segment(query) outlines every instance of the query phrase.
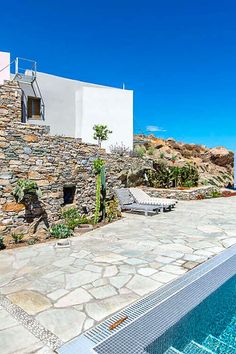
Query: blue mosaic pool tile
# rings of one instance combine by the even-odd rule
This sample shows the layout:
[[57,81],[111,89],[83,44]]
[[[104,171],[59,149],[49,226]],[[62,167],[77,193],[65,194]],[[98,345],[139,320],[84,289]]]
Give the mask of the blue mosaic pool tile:
[[211,335],[210,335],[204,340],[203,344],[204,346],[218,354],[235,354],[236,352],[236,348],[226,343]]
[[[219,337],[219,339],[236,348],[236,315],[231,321],[230,323],[222,333]],[[233,353],[236,353],[236,349],[235,352]]]
[[204,346],[201,345],[193,341],[191,341],[184,349],[183,353],[186,354],[214,354],[216,353],[212,351]]

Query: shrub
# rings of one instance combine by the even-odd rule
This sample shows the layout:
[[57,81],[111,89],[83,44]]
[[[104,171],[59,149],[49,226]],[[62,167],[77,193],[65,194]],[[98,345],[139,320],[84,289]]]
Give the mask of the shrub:
[[65,220],[72,219],[78,219],[80,216],[78,209],[74,207],[72,207],[67,209],[62,212],[62,216]]
[[80,214],[77,208],[72,207],[62,212],[62,216],[65,221],[66,227],[67,225],[69,229],[74,230],[78,225],[83,224],[89,223],[89,222],[86,216]]
[[49,229],[50,234],[55,238],[60,239],[61,239],[70,237],[72,234],[72,232],[67,225],[63,224],[57,224],[53,226]]
[[135,157],[143,158],[145,154],[146,150],[145,147],[141,146],[137,146],[134,148],[133,155]]
[[186,164],[186,165],[181,168],[180,175],[180,180],[181,186],[189,187],[193,187],[198,185],[199,176],[197,168],[193,165],[189,163]]
[[24,234],[22,234],[12,233],[12,234],[11,236],[15,244],[17,244],[21,242],[22,242],[23,238],[24,238]]
[[4,237],[2,236],[0,236],[0,250],[2,250],[6,248],[6,247],[4,243]]
[[62,212],[62,216],[65,221],[66,226],[71,230],[72,230],[79,225],[80,215],[77,209],[75,208],[70,208]]
[[187,181],[183,182],[183,185],[182,186],[187,188],[191,188],[195,186],[193,181]]
[[159,160],[158,162],[154,163],[155,170],[148,170],[147,175],[149,184],[151,187],[160,188],[183,187],[193,187],[198,185],[198,181],[199,177],[198,172],[195,166],[188,164],[182,167],[174,166],[170,166],[163,162]]
[[162,151],[160,154],[160,159],[164,159],[165,157],[165,155]]
[[36,242],[36,240],[34,239],[29,239],[28,241],[27,239],[27,244],[30,245],[34,245]]
[[17,184],[13,191],[13,194],[17,201],[17,202],[21,202],[24,198],[25,194],[28,193],[36,194],[38,197],[39,199],[42,195],[42,193],[36,182],[32,181],[28,179],[19,179],[17,182]]
[[155,151],[155,148],[152,146],[150,146],[147,151],[148,156],[149,155],[153,155]]
[[80,224],[78,219],[68,219],[65,221],[65,225],[71,230],[74,231],[75,228]]
[[115,145],[111,145],[110,148],[110,152],[113,154],[120,156],[125,156],[130,154],[130,150],[129,148],[122,144],[121,145],[117,144]]
[[106,213],[107,221],[110,222],[111,222],[116,219],[120,217],[121,217],[121,213],[119,209],[118,208],[119,205],[117,200],[115,199],[113,200],[111,200],[106,203]]
[[91,219],[89,219],[86,215],[82,214],[81,216],[80,214],[80,223],[78,224],[90,224],[91,223]]
[[222,196],[220,192],[216,190],[212,191],[209,195],[210,198],[217,198]]

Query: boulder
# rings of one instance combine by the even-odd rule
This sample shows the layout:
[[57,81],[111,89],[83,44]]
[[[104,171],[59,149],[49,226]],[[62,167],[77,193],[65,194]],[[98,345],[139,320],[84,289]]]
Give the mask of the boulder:
[[223,166],[224,167],[229,166],[233,167],[234,161],[234,156],[233,152],[230,151],[224,147],[218,147],[210,149],[209,153],[210,155],[210,160],[215,164],[219,166]]
[[154,169],[146,168],[144,166],[144,168],[131,171],[130,170],[127,176],[127,187],[134,187],[138,186],[143,185],[146,183],[146,174],[148,170],[153,170],[154,172]]

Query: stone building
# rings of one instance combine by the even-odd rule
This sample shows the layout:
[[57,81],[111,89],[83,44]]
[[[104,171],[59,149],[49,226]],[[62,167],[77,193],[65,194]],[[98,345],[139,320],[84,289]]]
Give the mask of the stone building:
[[[69,203],[77,205],[79,209],[89,214],[93,212],[95,205],[95,176],[93,170],[93,161],[98,155],[105,160],[106,166],[108,196],[112,193],[114,186],[121,186],[130,171],[142,168],[144,163],[142,159],[131,157],[119,157],[106,153],[104,149],[99,150],[97,145],[83,143],[81,139],[75,138],[50,135],[48,126],[34,125],[21,122],[22,112],[22,91],[18,83],[13,81],[9,81],[0,86],[0,231],[7,232],[16,226],[25,223],[25,206],[16,202],[12,192],[19,178],[35,180],[43,193],[40,203],[45,210],[50,224],[57,220],[62,206]],[[145,161],[151,167],[152,161]]]
[[111,145],[122,144],[131,149],[133,148],[133,91],[124,89],[89,83],[51,75],[37,71],[36,62],[31,60],[16,58],[11,65],[10,53],[0,52],[0,84],[7,80],[13,79],[18,82],[22,91],[22,112],[21,121],[29,124],[46,125],[50,127],[50,134],[79,138],[86,143],[94,143],[93,136],[93,126],[97,124],[102,124],[107,125],[112,132],[109,136],[109,140],[103,143],[104,148],[108,151]]

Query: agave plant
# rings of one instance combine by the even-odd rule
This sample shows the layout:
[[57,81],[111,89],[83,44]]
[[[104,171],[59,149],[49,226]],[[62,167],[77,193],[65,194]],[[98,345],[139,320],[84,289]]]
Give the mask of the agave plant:
[[17,201],[18,202],[22,202],[24,198],[27,193],[36,194],[38,197],[39,199],[42,195],[42,193],[36,182],[28,179],[19,179],[17,182],[17,184],[13,191],[13,194]]
[[72,231],[67,225],[63,224],[55,224],[57,225],[53,225],[49,230],[50,233],[52,237],[60,239],[67,238],[71,236],[72,236]]

